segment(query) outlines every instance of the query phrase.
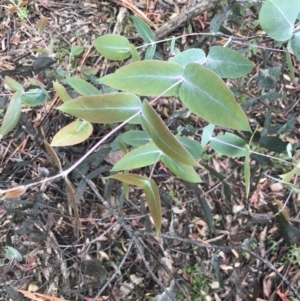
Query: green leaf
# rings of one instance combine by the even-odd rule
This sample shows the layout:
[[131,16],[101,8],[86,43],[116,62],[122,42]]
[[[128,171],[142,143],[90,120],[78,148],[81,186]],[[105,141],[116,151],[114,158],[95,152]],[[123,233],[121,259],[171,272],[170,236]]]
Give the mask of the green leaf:
[[128,184],[135,185],[144,188],[146,197],[146,199],[150,212],[150,213],[155,225],[157,234],[160,232],[161,226],[162,213],[161,212],[161,205],[159,193],[158,189],[154,181],[153,180],[143,176],[126,173],[124,174],[118,174],[110,176],[109,178],[117,179],[118,180],[124,182]]
[[63,102],[66,102],[72,99],[70,95],[69,95],[64,87],[64,86],[57,82],[53,82],[53,87],[55,91],[60,98]]
[[250,180],[250,150],[248,145],[245,145],[245,153],[244,170],[245,185],[246,189],[246,199],[248,199],[251,185]]
[[142,113],[141,118],[142,124],[153,141],[157,146],[160,149],[167,155],[176,161],[183,164],[201,167],[198,163],[173,135],[165,125],[159,116],[156,112],[147,101],[144,101],[142,105]]
[[[291,47],[294,54],[297,58],[299,61],[300,59],[300,32],[296,32],[298,33],[294,33],[294,35],[292,37],[290,43],[291,41]],[[300,28],[298,28],[299,29],[300,31]]]
[[42,104],[47,100],[47,96],[48,96],[46,91],[47,90],[38,88],[36,89],[31,89],[21,94],[21,98],[22,102],[30,106],[37,106]]
[[225,135],[214,137],[211,138],[210,144],[213,149],[217,152],[218,152],[222,155],[223,155],[231,157],[244,157],[246,154],[245,146],[246,148],[246,142],[241,138],[235,135],[230,133],[226,133]]
[[172,57],[170,61],[174,63],[180,64],[182,67],[186,67],[189,63],[194,63],[203,64],[205,61],[206,57],[205,52],[201,49],[191,48],[177,54],[175,55],[177,56]]
[[87,96],[75,99],[67,102],[63,104],[59,107],[57,109],[69,114],[88,121],[95,123],[112,123],[121,122],[126,120],[130,117],[140,111],[141,105],[141,101],[136,95],[127,93],[115,93],[113,94],[106,94],[95,96]]
[[179,163],[164,154],[160,157],[161,160],[168,169],[177,176],[182,179],[186,181],[194,183],[199,183],[203,181],[201,179],[192,166],[187,165]]
[[112,169],[112,171],[130,170],[147,166],[154,164],[158,161],[162,153],[162,151],[153,143],[149,143],[147,144],[139,147],[128,153],[116,163]]
[[139,18],[135,16],[133,16],[131,17],[133,21],[138,33],[143,40],[147,43],[151,43],[155,41],[155,36],[148,24]]
[[161,230],[162,215],[161,208],[161,204],[159,192],[158,188],[154,181],[151,179],[149,179],[144,188],[145,191],[146,201],[149,208],[150,214],[153,220],[156,230],[158,236]]
[[78,144],[84,141],[92,134],[93,128],[92,124],[91,123],[84,120],[77,120],[61,129],[53,138],[51,145],[52,146],[66,146]]
[[85,48],[82,46],[72,46],[71,49],[70,56],[73,57],[77,56],[83,53]]
[[135,61],[140,61],[140,56],[137,50],[133,44],[130,44],[131,54],[132,60]]
[[18,250],[12,247],[8,246],[6,246],[5,249],[6,253],[6,257],[11,261],[15,259],[18,261],[22,261],[22,257]]
[[15,92],[9,104],[2,123],[0,130],[0,139],[5,135],[12,131],[19,121],[21,113],[22,102],[20,96],[22,92],[20,91],[16,91],[18,92]]
[[263,5],[260,11],[259,18],[260,24],[263,30],[272,38],[277,41],[285,41],[291,38],[293,33],[294,24],[298,15],[300,11],[300,0],[291,0],[287,1],[277,0],[267,0]]
[[94,43],[94,45],[97,51],[107,59],[120,61],[130,57],[131,53],[131,49],[129,41],[126,38],[119,35],[109,34],[107,34],[97,38]]
[[[98,81],[115,89],[122,90],[140,95],[149,96],[157,96],[161,94],[173,85],[180,82],[183,74],[183,69],[180,65],[169,62],[151,60],[149,61],[144,61],[134,62],[119,69],[115,73],[102,77]],[[178,94],[179,87],[177,85],[163,95],[165,96],[172,96]]]
[[145,55],[145,60],[150,60],[154,57],[156,49],[156,44],[153,44],[148,47],[147,48]]
[[193,63],[186,66],[183,77],[185,78],[179,90],[179,94],[182,101],[187,108],[198,116],[211,123],[229,128],[240,130],[250,131],[250,127],[247,119],[243,111],[236,101],[233,94],[226,85],[215,73],[204,67],[198,64]]
[[5,79],[5,84],[13,91],[19,91],[23,92],[24,90],[23,86],[19,83],[10,77],[9,76],[5,76],[4,81]]
[[195,160],[199,160],[201,158],[203,151],[201,144],[197,141],[196,140],[192,140],[184,136],[176,136],[177,139],[184,147],[193,157]]
[[150,142],[151,140],[151,139],[147,133],[148,132],[137,130],[132,130],[123,134],[121,137],[124,143],[137,147],[144,145]]
[[215,126],[212,124],[210,124],[206,126],[203,129],[201,143],[202,148],[206,148],[205,147],[209,142],[212,136]]
[[97,95],[103,94],[99,91],[99,90],[89,83],[79,78],[73,77],[67,77],[66,80],[67,82],[75,91],[84,96]]
[[280,176],[285,182],[289,182],[293,179],[295,175],[300,176],[300,161],[297,162],[298,165],[295,167],[289,172],[285,174],[280,175]]
[[253,68],[252,62],[243,56],[239,53],[231,49],[219,46],[214,46],[210,48],[205,65],[204,66],[216,73],[218,75],[223,78],[237,78],[245,75],[250,72]]

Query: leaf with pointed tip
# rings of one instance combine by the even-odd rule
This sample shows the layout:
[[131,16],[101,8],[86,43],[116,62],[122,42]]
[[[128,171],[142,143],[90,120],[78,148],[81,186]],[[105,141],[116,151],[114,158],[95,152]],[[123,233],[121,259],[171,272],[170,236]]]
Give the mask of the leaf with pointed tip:
[[112,171],[129,170],[143,167],[151,165],[157,162],[161,156],[162,152],[154,143],[149,143],[147,144],[139,147],[128,153],[116,163],[112,169]]
[[8,106],[8,108],[3,119],[2,126],[1,124],[0,131],[0,139],[5,135],[12,131],[19,121],[21,114],[21,108],[22,104],[21,95],[22,92],[19,90],[15,92]]
[[60,98],[63,102],[66,102],[72,99],[70,95],[69,95],[64,87],[64,86],[57,82],[53,82],[53,87],[55,91]]
[[84,96],[96,95],[100,95],[102,94],[99,90],[89,83],[79,78],[73,77],[67,77],[66,80],[67,82],[75,91]]
[[196,140],[192,140],[184,136],[176,136],[176,138],[184,147],[193,157],[195,160],[199,160],[201,158],[203,151],[201,144],[197,141]]
[[146,199],[150,212],[150,213],[155,225],[157,234],[160,232],[161,226],[162,213],[161,212],[161,203],[159,193],[157,186],[153,180],[143,176],[131,174],[125,173],[127,174],[118,174],[110,176],[109,178],[117,179],[118,180],[125,183],[138,186],[144,188],[146,197]]
[[147,101],[144,101],[142,105],[142,113],[141,118],[142,124],[153,141],[157,146],[160,149],[167,155],[176,161],[183,164],[189,165],[196,166],[200,167],[199,163],[194,159],[190,153],[186,150],[165,125],[159,116],[156,112]]
[[5,194],[2,198],[3,199],[8,199],[17,198],[23,195],[26,191],[26,187],[23,185],[21,185],[13,188]]
[[179,92],[180,97],[185,106],[191,111],[208,122],[225,127],[239,130],[250,131],[250,127],[247,119],[243,111],[236,101],[233,94],[226,85],[215,73],[200,65],[192,63],[187,65],[184,72],[184,80],[180,87]]
[[247,154],[245,149],[247,144],[244,140],[236,135],[230,133],[226,133],[225,135],[214,137],[211,138],[210,144],[213,149],[223,155],[231,157],[243,157]]
[[133,16],[131,17],[133,21],[137,31],[141,38],[147,43],[151,43],[155,41],[155,36],[149,25],[141,19],[135,16]]
[[60,172],[62,172],[62,166],[60,160],[57,155],[56,153],[50,144],[44,139],[44,144],[47,151],[50,156],[54,162]]
[[147,132],[139,130],[132,130],[125,132],[121,137],[124,143],[137,147],[144,145],[150,142],[151,140],[151,139],[147,133]]
[[66,146],[75,145],[80,143],[84,141],[92,134],[93,128],[92,124],[90,122],[83,120],[76,120],[63,128],[58,132],[54,136],[52,141],[51,146]]
[[74,116],[94,123],[115,123],[124,121],[135,114],[140,111],[141,105],[141,101],[136,95],[128,93],[115,93],[113,94],[106,94],[94,96],[87,96],[75,99],[67,102],[63,104],[59,107],[57,109]]
[[294,24],[300,11],[300,0],[291,0],[287,1],[277,0],[268,0],[264,2],[259,14],[259,18],[260,24],[263,30],[272,38],[277,41],[285,41],[291,38],[293,33]]
[[231,49],[219,46],[214,46],[210,48],[207,58],[207,60],[205,63],[205,67],[206,67],[214,72],[218,75],[223,78],[237,78],[245,75],[253,70],[253,65],[251,61],[243,56],[238,52]]
[[160,157],[161,160],[168,169],[177,176],[182,179],[186,181],[194,183],[199,183],[203,181],[201,179],[192,166],[187,165],[179,163],[164,154]]
[[30,106],[37,106],[43,104],[47,99],[47,95],[48,97],[47,91],[43,88],[38,88],[36,89],[31,89],[21,94],[21,98],[22,102]]
[[8,76],[5,76],[4,81],[5,79],[5,84],[13,91],[19,91],[23,92],[24,90],[23,86],[12,78]]
[[[291,47],[294,54],[297,58],[299,61],[300,59],[300,32],[295,32],[292,37],[290,41]],[[298,26],[298,30],[300,30],[300,26]]]
[[170,60],[171,62],[180,64],[182,67],[186,67],[189,63],[194,63],[203,64],[206,58],[205,52],[201,49],[191,48],[177,54]]
[[94,45],[97,51],[107,59],[120,61],[130,57],[131,53],[131,49],[130,44],[127,38],[124,37],[119,35],[110,34],[106,34],[97,38],[94,43]]
[[209,142],[212,136],[215,126],[212,124],[210,124],[206,126],[203,129],[201,143],[202,148],[206,148],[205,147]]
[[[99,82],[109,86],[115,89],[121,90],[145,96],[158,96],[175,84],[181,82],[183,71],[183,67],[175,63],[151,60],[147,60],[143,61],[137,61],[118,69],[115,73],[103,77],[99,79]],[[164,96],[172,96],[178,94],[178,85],[177,85],[165,93]]]

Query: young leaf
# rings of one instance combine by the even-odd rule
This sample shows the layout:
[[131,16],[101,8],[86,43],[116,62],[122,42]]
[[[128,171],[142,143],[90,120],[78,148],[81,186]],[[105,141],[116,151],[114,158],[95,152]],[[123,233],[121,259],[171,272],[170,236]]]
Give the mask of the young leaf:
[[149,143],[147,144],[139,147],[128,153],[116,163],[112,169],[112,171],[130,170],[133,169],[139,168],[151,165],[157,162],[161,156],[162,152],[154,143]]
[[131,54],[132,59],[135,63],[135,61],[140,61],[140,56],[137,50],[133,44],[130,44]]
[[[183,73],[183,69],[180,65],[169,62],[151,60],[149,61],[144,61],[134,62],[119,69],[115,73],[103,77],[99,79],[99,82],[119,90],[122,90],[140,95],[149,96],[158,96],[176,83],[180,83]],[[172,96],[178,94],[178,86],[177,85],[163,95],[165,96]]]
[[113,123],[120,122],[124,121],[139,111],[141,107],[141,101],[136,95],[128,93],[115,93],[113,94],[106,94],[95,96],[87,96],[75,99],[67,102],[63,104],[59,107],[57,109],[74,116],[94,123]]
[[154,57],[156,49],[156,44],[153,44],[149,46],[146,51],[145,56],[145,60],[152,60],[153,56]]
[[60,98],[63,102],[66,102],[72,99],[70,95],[69,95],[64,87],[64,86],[57,82],[53,82],[53,87],[55,91]]
[[61,129],[60,131],[55,134],[52,141],[51,146],[65,146],[74,145],[82,142],[86,140],[91,134],[93,130],[93,127],[91,123],[87,121],[83,120],[77,120]]
[[177,54],[170,60],[171,62],[179,64],[183,67],[185,67],[190,63],[194,63],[203,64],[206,58],[205,52],[201,49],[191,48]]
[[17,124],[20,118],[21,114],[21,109],[22,103],[20,95],[21,95],[21,91],[20,90],[16,92],[15,92],[12,98],[11,99],[10,103],[4,117],[0,130],[0,139],[5,135],[12,131]]
[[67,82],[75,91],[84,96],[97,95],[103,94],[99,91],[99,90],[89,83],[79,78],[73,77],[67,77],[66,80]]
[[300,11],[300,0],[291,0],[287,1],[277,0],[267,0],[263,5],[260,11],[259,18],[260,24],[264,31],[272,38],[277,41],[285,41],[291,38],[293,33],[294,24],[298,15]]
[[219,46],[214,46],[210,48],[205,65],[204,66],[216,73],[218,75],[223,78],[237,78],[245,75],[250,72],[253,68],[252,62],[243,56],[239,53],[231,49]]
[[147,133],[147,132],[139,130],[132,130],[125,132],[121,137],[123,142],[129,145],[131,145],[137,147],[144,145],[150,142],[151,140],[151,139]]
[[165,125],[159,116],[156,112],[147,101],[144,101],[142,105],[142,113],[141,118],[142,124],[153,141],[157,146],[160,149],[167,155],[176,161],[183,164],[201,167],[199,164],[191,155],[181,144],[174,136]]
[[24,90],[23,86],[19,83],[10,77],[9,76],[5,76],[4,81],[5,79],[5,84],[13,91],[19,91],[23,92]]
[[212,124],[210,124],[203,128],[201,143],[202,148],[206,148],[205,147],[209,142],[212,136],[215,126]]
[[147,43],[151,43],[155,41],[155,36],[149,25],[139,18],[135,16],[133,16],[131,17],[133,21],[138,33],[143,40]]
[[79,55],[83,53],[85,48],[83,47],[85,46],[72,46],[70,54],[71,58],[72,58]]
[[211,138],[210,144],[213,149],[217,152],[218,152],[222,155],[223,155],[231,157],[244,157],[246,154],[245,146],[246,148],[246,142],[241,138],[235,135],[230,133],[226,133],[225,135],[214,137]]
[[22,257],[18,250],[12,247],[8,246],[6,246],[5,249],[6,253],[6,257],[11,261],[14,259],[16,259],[18,261],[22,261]]
[[21,98],[22,102],[30,106],[37,106],[43,104],[47,99],[48,94],[47,94],[46,90],[41,88],[36,88],[38,89],[31,89],[25,92],[21,93]]
[[189,182],[196,183],[201,183],[202,181],[201,179],[192,166],[187,165],[179,163],[164,154],[163,153],[160,159],[168,169],[177,176],[182,179]]
[[200,65],[193,63],[187,65],[184,72],[184,80],[179,90],[179,94],[182,101],[189,110],[210,123],[239,130],[250,131],[250,127],[247,119],[243,111],[234,98],[233,94],[219,77],[215,73]]
[[97,51],[107,59],[120,61],[130,57],[131,53],[131,49],[130,44],[127,38],[117,35],[111,34],[107,34],[97,38],[94,43],[94,45]]

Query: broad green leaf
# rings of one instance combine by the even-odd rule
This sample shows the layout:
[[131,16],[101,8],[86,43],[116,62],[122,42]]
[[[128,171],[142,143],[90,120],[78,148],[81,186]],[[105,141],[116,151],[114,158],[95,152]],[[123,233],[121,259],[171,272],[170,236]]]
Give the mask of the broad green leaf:
[[166,166],[170,171],[180,178],[186,181],[194,183],[199,183],[203,181],[201,179],[192,166],[187,165],[179,163],[164,154],[163,154],[160,159]]
[[75,99],[67,102],[63,104],[59,107],[57,109],[69,114],[88,121],[95,123],[115,123],[124,121],[135,114],[140,111],[141,105],[141,101],[136,95],[128,93],[116,93],[112,94],[106,94],[95,96],[87,96]]
[[139,130],[132,130],[123,134],[122,137],[121,136],[123,142],[129,145],[131,145],[137,147],[144,145],[150,142],[151,140],[151,139],[147,133],[147,132]]
[[12,247],[8,246],[5,247],[6,257],[11,261],[15,259],[18,261],[22,261],[22,257],[18,250]]
[[79,55],[83,53],[85,49],[84,46],[73,46],[72,45],[70,54],[71,58],[72,58]]
[[30,106],[37,106],[43,104],[47,99],[47,93],[45,89],[38,88],[36,89],[31,89],[25,92],[21,93],[21,98],[22,102]]
[[70,95],[67,92],[63,85],[62,85],[58,82],[53,82],[53,87],[55,91],[60,98],[63,102],[66,102],[72,99]]
[[157,147],[154,143],[149,143],[147,144],[139,147],[135,149],[128,153],[116,163],[112,169],[112,171],[130,170],[147,166],[154,164],[159,161],[160,156],[162,155],[162,151],[159,149]]
[[224,82],[213,72],[206,68],[198,64],[193,63],[186,66],[183,76],[184,80],[179,90],[179,94],[182,101],[187,108],[198,116],[211,123],[229,128],[240,130],[250,131],[250,127],[247,119],[243,111],[239,105],[235,100],[233,93],[228,88]]
[[170,60],[171,62],[180,64],[182,67],[186,67],[189,63],[194,63],[203,64],[206,58],[205,52],[201,49],[191,48],[177,54]]
[[5,76],[4,81],[5,79],[5,84],[13,91],[19,91],[23,92],[24,90],[23,86],[19,83],[10,77],[9,76]]
[[147,204],[149,208],[150,214],[153,220],[156,230],[157,235],[159,235],[161,228],[162,217],[161,204],[159,192],[158,188],[154,181],[151,179],[149,179],[144,188],[146,199]]
[[160,149],[167,155],[176,161],[183,164],[201,167],[198,163],[173,135],[170,131],[165,125],[159,116],[156,112],[147,101],[144,101],[142,105],[142,113],[141,118],[142,124],[145,129],[156,145]]
[[210,144],[213,149],[217,152],[218,152],[222,155],[223,155],[231,157],[244,157],[246,154],[245,146],[246,148],[246,142],[241,138],[235,135],[230,133],[226,133],[225,135],[214,137],[211,138]]
[[89,83],[79,78],[73,77],[67,77],[66,80],[67,82],[75,91],[84,96],[96,95],[100,95],[101,93],[99,90]]
[[[294,35],[292,37],[290,43],[291,41],[291,47],[294,54],[297,58],[299,61],[300,59],[300,32],[296,32],[298,33],[294,33]],[[300,28],[297,29],[300,30]]]
[[132,60],[135,61],[140,61],[140,56],[137,50],[133,44],[130,44],[131,54]]
[[202,148],[206,148],[205,147],[209,142],[212,136],[215,126],[212,124],[210,124],[206,126],[203,129],[201,143]]
[[246,189],[246,199],[248,199],[251,185],[250,180],[250,150],[248,145],[245,145],[245,153],[244,170],[245,185]]
[[184,147],[193,157],[195,160],[199,160],[201,158],[203,151],[201,144],[197,141],[196,140],[192,140],[184,136],[176,136],[177,139]]
[[145,60],[152,60],[153,56],[154,57],[156,49],[156,44],[151,44],[153,45],[149,45],[147,48],[145,55]]
[[285,41],[291,38],[293,33],[294,24],[298,15],[300,11],[300,0],[290,0],[286,1],[280,0],[267,0],[263,5],[260,11],[259,18],[260,24],[263,30],[272,38],[277,41]]
[[[150,60],[134,62],[119,69],[115,73],[102,77],[98,81],[115,89],[122,90],[140,95],[149,96],[157,96],[161,94],[173,85],[180,82],[183,74],[183,69],[180,65],[169,62]],[[163,95],[166,96],[172,96],[178,94],[179,87],[177,85]]]
[[231,49],[219,46],[214,46],[210,48],[205,65],[204,66],[216,73],[218,75],[223,78],[237,78],[245,75],[250,72],[253,68],[252,62],[243,56],[239,53]]
[[90,122],[83,120],[77,120],[61,129],[58,133],[55,134],[52,141],[51,146],[64,146],[75,145],[80,143],[84,141],[92,134],[93,128],[92,124]]
[[97,51],[106,58],[112,60],[123,60],[130,57],[131,53],[131,49],[129,41],[126,38],[119,35],[110,34],[106,34],[97,38],[94,43],[94,45]]
[[18,92],[15,92],[9,104],[1,125],[0,132],[0,139],[5,135],[12,131],[19,121],[21,114],[21,109],[22,105],[21,96],[20,96],[22,92],[20,91],[16,91]]
[[131,17],[133,21],[137,31],[141,38],[147,43],[151,43],[155,41],[155,36],[148,24],[139,18],[135,16],[133,16]]

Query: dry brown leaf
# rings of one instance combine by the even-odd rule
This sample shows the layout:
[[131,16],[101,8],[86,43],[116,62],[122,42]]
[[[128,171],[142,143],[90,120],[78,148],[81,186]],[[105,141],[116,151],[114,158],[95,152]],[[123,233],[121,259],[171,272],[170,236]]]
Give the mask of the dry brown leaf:
[[37,293],[32,293],[28,291],[24,290],[18,290],[18,292],[22,293],[24,296],[35,301],[66,301],[64,298],[64,300],[60,298],[49,296],[43,294]]
[[26,191],[26,187],[22,185],[23,186],[17,186],[19,187],[12,188],[12,190],[6,193],[2,198],[3,199],[8,199],[17,198],[24,194]]

